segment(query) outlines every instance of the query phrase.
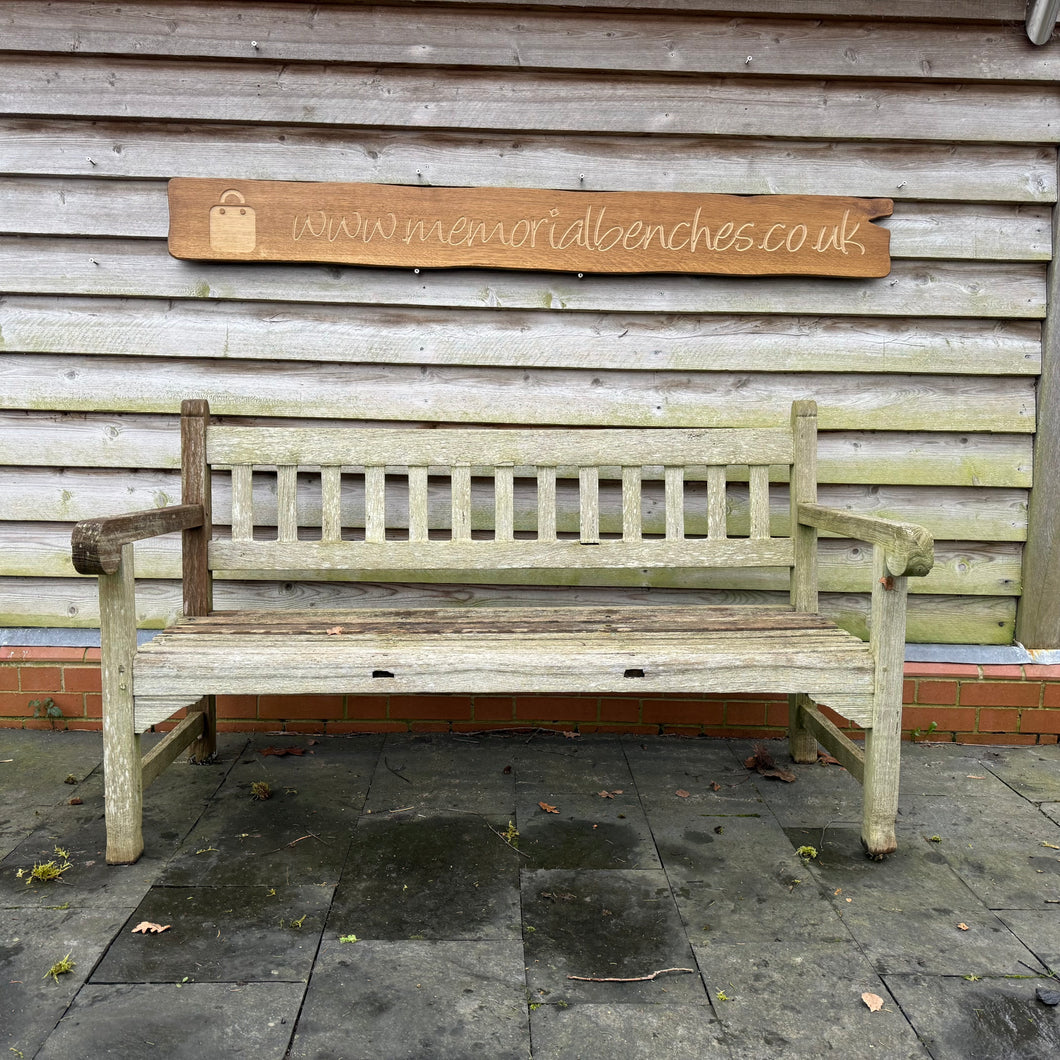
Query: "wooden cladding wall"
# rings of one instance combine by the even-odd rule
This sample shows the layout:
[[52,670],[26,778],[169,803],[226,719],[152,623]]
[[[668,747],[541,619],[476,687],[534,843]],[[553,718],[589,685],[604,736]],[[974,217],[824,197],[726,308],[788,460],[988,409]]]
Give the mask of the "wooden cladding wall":
[[[177,410],[181,397],[202,396],[229,422],[322,421],[412,424],[746,425],[782,421],[792,398],[814,397],[821,407],[821,501],[922,522],[938,537],[937,566],[910,598],[910,640],[1010,643],[1021,585],[1060,130],[1060,51],[1026,42],[1022,1],[724,3],[593,0],[484,6],[462,2],[387,6],[281,3],[21,3],[0,8],[0,464],[0,626],[94,626],[95,588],[69,566],[69,528],[76,519],[179,501]],[[893,199],[891,275],[875,280],[589,275],[180,262],[167,255],[166,179],[175,176],[607,190],[850,195]],[[366,596],[401,603],[509,599],[509,585],[295,585],[220,583],[218,604],[325,604]],[[782,590],[773,574],[680,572],[621,586],[605,578],[557,590],[547,579],[529,589],[532,598],[582,603],[641,597],[644,585],[724,601],[769,600]],[[851,541],[822,542],[823,609],[863,632],[868,555]],[[163,538],[140,549],[142,624],[156,625],[179,608],[177,541]],[[227,519],[228,488],[220,481],[217,520]],[[645,510],[660,506],[661,486],[647,486]],[[559,498],[576,505],[576,484]]]

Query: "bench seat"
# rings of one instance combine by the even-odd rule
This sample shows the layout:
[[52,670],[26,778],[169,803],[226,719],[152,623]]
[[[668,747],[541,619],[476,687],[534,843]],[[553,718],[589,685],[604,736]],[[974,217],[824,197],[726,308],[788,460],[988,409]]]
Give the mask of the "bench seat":
[[333,612],[219,612],[178,622],[138,650],[133,665],[137,692],[136,727],[139,732],[205,695],[258,693],[265,680],[274,694],[351,693],[490,693],[566,692],[656,694],[681,692],[804,693],[842,706],[844,716],[870,723],[875,668],[869,645],[818,615],[761,607],[632,607],[372,609]]

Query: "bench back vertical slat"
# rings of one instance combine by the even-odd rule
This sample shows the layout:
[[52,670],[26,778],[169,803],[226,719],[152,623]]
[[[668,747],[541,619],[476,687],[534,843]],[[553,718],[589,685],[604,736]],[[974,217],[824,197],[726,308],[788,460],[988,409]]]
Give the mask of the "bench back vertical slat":
[[709,466],[707,470],[707,496],[708,538],[721,540],[727,538],[727,508],[726,485],[726,468],[722,466]]
[[471,541],[471,464],[459,464],[451,467],[451,491],[452,521],[451,536],[453,541]]
[[769,480],[769,467],[765,465],[750,465],[749,470],[749,496],[750,538],[755,539],[768,539],[770,535]]
[[277,468],[278,541],[291,542],[298,540],[297,491],[297,466],[283,465]]
[[494,478],[495,504],[495,541],[514,541],[514,469],[512,465],[501,465],[496,468]]
[[365,540],[371,542],[383,542],[386,538],[386,519],[385,500],[386,466],[367,466],[364,470],[365,512]]
[[409,540],[416,542],[426,542],[428,538],[429,519],[428,514],[428,468],[424,466],[408,467],[409,523]]
[[211,472],[207,457],[207,429],[210,415],[208,403],[203,400],[184,400],[181,409],[181,435],[182,501],[186,504],[199,504],[203,506],[204,516],[203,526],[182,531],[183,612],[186,616],[206,616],[213,609],[213,581],[209,564],[208,549],[212,534],[212,505]]
[[665,524],[665,536],[668,541],[684,540],[684,467],[666,466],[664,470]]
[[321,468],[321,539],[330,542],[339,542],[342,537],[341,499],[341,467],[336,465],[326,465]]
[[579,472],[579,515],[580,541],[585,544],[600,543],[599,517],[599,469],[595,467],[580,467]]
[[622,530],[623,540],[629,542],[637,542],[642,540],[642,467],[624,466],[622,470]]
[[251,541],[253,537],[253,499],[252,484],[253,470],[251,466],[246,464],[237,464],[232,467],[232,538],[237,541]]
[[556,483],[557,479],[556,468],[549,466],[538,466],[537,471],[537,536],[539,541],[555,541],[557,533]]

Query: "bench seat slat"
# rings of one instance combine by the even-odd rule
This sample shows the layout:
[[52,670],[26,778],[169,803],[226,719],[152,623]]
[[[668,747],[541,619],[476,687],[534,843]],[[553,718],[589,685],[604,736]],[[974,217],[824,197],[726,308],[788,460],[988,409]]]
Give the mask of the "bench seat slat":
[[491,462],[518,466],[577,465],[791,464],[793,448],[791,431],[783,428],[725,429],[589,429],[551,430],[441,429],[433,430],[377,428],[289,428],[211,426],[208,438],[207,457],[209,464],[289,464],[303,466],[339,465],[357,467],[377,462],[383,452],[389,466],[479,465],[487,456]]
[[585,569],[700,567],[746,567],[791,566],[794,552],[789,538],[758,540],[731,538],[715,541],[704,539],[583,542],[575,541],[503,541],[473,540],[420,542],[410,541],[360,542],[279,541],[241,542],[214,540],[209,547],[210,566],[212,570],[249,573],[273,579],[297,572],[301,580],[312,580],[314,571],[396,570],[400,571],[489,569],[506,570],[562,568]]

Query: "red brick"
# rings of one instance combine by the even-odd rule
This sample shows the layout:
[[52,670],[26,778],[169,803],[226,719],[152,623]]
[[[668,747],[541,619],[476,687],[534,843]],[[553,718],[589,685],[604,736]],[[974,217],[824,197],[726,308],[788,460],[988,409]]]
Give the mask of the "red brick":
[[1010,733],[1000,734],[978,733],[958,733],[955,741],[959,744],[1004,745],[1033,745],[1038,741],[1035,734],[1020,734]]
[[936,730],[941,732],[964,731],[974,731],[976,727],[976,709],[971,707],[960,708],[952,707],[938,707],[932,708],[905,706],[902,712],[902,728],[911,730],[919,728],[925,739],[933,721],[936,726]]
[[17,691],[19,687],[19,671],[17,667],[11,666],[0,666],[0,691]]
[[0,729],[23,729],[23,723],[21,719],[13,719],[0,717]]
[[358,720],[356,721],[327,721],[326,726],[326,733],[333,735],[344,735],[364,733],[387,732],[404,732],[409,731],[404,723],[393,721],[380,721]]
[[216,698],[216,713],[218,718],[232,719],[257,717],[258,699],[257,695],[221,695]]
[[1020,731],[1019,726],[1020,711],[1013,709],[1001,709],[984,707],[980,709],[977,729],[981,733],[1016,733]]
[[930,680],[919,680],[917,684],[916,698],[912,701],[921,704],[956,705],[958,696],[958,683],[954,681]]
[[983,681],[985,682],[960,682],[960,702],[962,706],[1013,707],[1024,706],[1039,706],[1041,694],[1041,685],[1035,682]]
[[1022,665],[983,664],[981,668],[982,670],[982,678],[995,680],[1000,679],[1008,679],[1023,680],[1024,676]]
[[472,716],[471,698],[467,696],[429,695],[394,695],[389,697],[389,715],[391,719],[448,720],[470,720]]
[[645,734],[649,735],[657,732],[657,726],[636,724],[602,723],[581,723],[578,731],[585,733],[636,734]]
[[366,719],[384,720],[387,716],[387,709],[388,697],[381,695],[351,695],[346,695],[345,716],[349,720]]
[[99,664],[101,661],[101,648],[87,648],[85,652],[83,661],[87,663],[92,662]]
[[731,702],[726,704],[725,711],[725,723],[734,726],[761,726],[765,724],[766,716],[765,705],[760,702],[756,703],[750,702],[745,703]]
[[642,719],[644,723],[695,724],[721,725],[724,721],[724,702],[713,699],[708,700],[684,701],[645,699],[642,704]]
[[1028,664],[1023,667],[1025,678],[1033,680],[1056,681],[1060,681],[1060,665],[1050,665]]
[[910,703],[915,701],[916,681],[907,677],[903,682],[902,698],[904,703]]
[[0,659],[11,659],[29,662],[83,662],[85,655],[86,648],[66,647],[24,646],[11,646],[0,649]]
[[789,709],[786,701],[782,703],[768,703],[766,706],[766,723],[771,726],[781,726],[786,730],[789,723]]
[[600,699],[600,711],[599,715],[601,722],[609,722],[633,724],[635,725],[641,723],[641,701],[635,698],[615,697],[605,697]]
[[21,668],[20,673],[21,688],[25,692],[61,692],[61,683],[62,673],[61,668],[50,666],[27,666]]
[[451,727],[449,723],[444,721],[411,721],[409,724],[409,730],[413,732],[449,732]]
[[515,716],[515,702],[512,696],[475,696],[472,701],[475,721],[498,721],[511,723]]
[[102,726],[99,719],[69,718],[66,723],[67,730],[72,731],[100,731]]
[[63,673],[63,684],[65,692],[101,692],[101,672],[99,667],[78,667],[66,666]]
[[1060,742],[1060,737],[1056,734],[1039,734],[1039,745],[1054,745]]
[[1044,707],[1060,707],[1060,683],[1050,682],[1043,686],[1043,695],[1042,702]]
[[825,704],[819,704],[819,708],[822,714],[831,721],[838,727],[842,729],[849,729],[852,723]]
[[274,722],[257,721],[248,719],[241,719],[237,721],[219,720],[217,722],[217,728],[218,732],[255,733],[265,733],[275,731],[276,726]]
[[[700,735],[703,730],[700,726],[691,727],[672,724],[665,724],[660,727],[661,733],[665,735],[671,735],[685,738],[696,737]],[[710,735],[734,735],[728,731],[719,729],[716,733],[712,732],[707,733]]]
[[343,697],[339,695],[286,696],[278,695],[263,695],[258,698],[258,716],[263,719],[341,719],[343,715]]
[[86,693],[84,697],[85,705],[85,716],[93,718],[102,718],[102,698],[101,694]]
[[515,701],[516,717],[520,720],[583,721],[596,721],[599,716],[599,697],[554,696],[542,695],[540,696],[516,696]]
[[325,733],[325,723],[322,721],[314,722],[286,722],[284,726],[284,732],[291,733],[316,735]]
[[35,710],[44,710],[30,705],[33,701],[42,703],[50,698],[66,713],[79,715],[83,713],[83,699],[79,696],[67,695],[56,693],[50,696],[30,693],[0,693],[0,716],[12,717],[32,717]]
[[1020,732],[1025,733],[1054,734],[1060,734],[1060,710],[1047,710],[1030,708],[1022,710],[1021,717]]
[[979,678],[979,666],[971,664],[908,662],[904,666],[904,672],[907,677],[932,677],[953,676]]

